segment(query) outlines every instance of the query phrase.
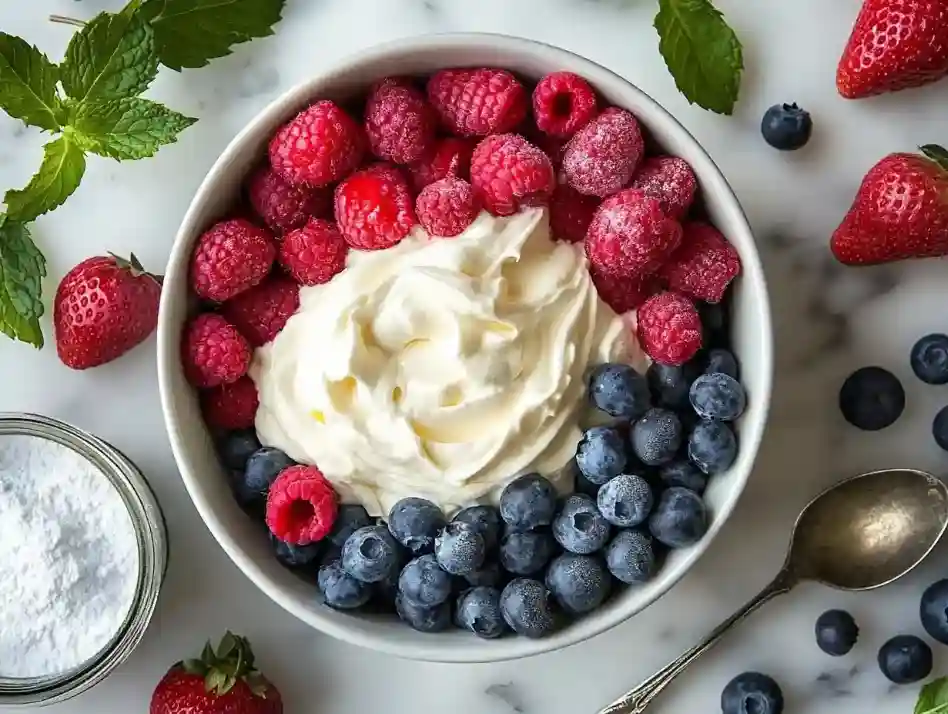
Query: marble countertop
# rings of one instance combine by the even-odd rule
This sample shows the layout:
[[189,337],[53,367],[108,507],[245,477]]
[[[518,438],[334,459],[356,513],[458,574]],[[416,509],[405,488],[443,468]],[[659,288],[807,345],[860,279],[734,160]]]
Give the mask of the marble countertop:
[[[430,32],[493,31],[539,39],[578,52],[626,76],[666,106],[702,141],[733,184],[755,228],[772,292],[777,345],[776,387],[771,422],[751,483],[733,518],[696,567],[672,592],[641,615],[592,641],[549,655],[498,665],[450,666],[396,660],[342,644],[307,629],[267,599],[228,560],[197,517],[176,472],[160,414],[152,341],[107,368],[75,373],[59,364],[52,346],[40,351],[0,339],[0,409],[38,411],[88,428],[122,449],[148,474],[165,508],[171,533],[172,561],[160,608],[142,646],[114,677],[79,699],[49,708],[50,714],[98,714],[104,711],[145,712],[152,687],[171,663],[199,648],[205,638],[231,628],[253,639],[259,660],[285,694],[287,714],[449,710],[458,714],[590,714],[689,646],[766,583],[779,566],[795,514],[823,486],[861,470],[901,464],[943,473],[947,458],[930,437],[931,418],[948,400],[946,388],[924,387],[909,372],[908,351],[918,335],[945,330],[945,264],[936,260],[874,269],[850,270],[832,263],[826,243],[866,170],[885,153],[944,141],[948,83],[858,103],[845,102],[834,91],[835,66],[860,0],[800,0],[788,3],[717,0],[744,42],[747,71],[738,112],[730,119],[706,113],[678,95],[657,51],[653,0],[290,0],[275,37],[253,43],[199,71],[162,71],[149,95],[201,120],[152,160],[123,164],[92,157],[82,186],[63,208],[37,222],[34,234],[49,260],[48,296],[68,267],[93,254],[134,251],[152,270],[160,270],[190,196],[222,148],[255,113],[285,89],[355,50],[392,38]],[[807,585],[757,614],[675,684],[656,705],[656,711],[716,711],[722,686],[746,668],[769,672],[783,685],[791,712],[909,712],[918,688],[893,688],[874,664],[878,644],[896,633],[918,633],[917,600],[926,583],[945,574],[948,556],[943,548],[906,580],[872,594],[849,595]],[[836,407],[837,390],[846,373],[866,364],[884,365],[903,378],[909,402],[903,419],[879,434],[860,433],[843,422]],[[120,5],[116,0],[48,0],[42,3],[0,3],[0,25],[59,59],[72,29],[45,21],[50,12],[85,18]],[[789,156],[769,149],[757,133],[766,106],[796,100],[814,116],[816,134],[808,149]],[[3,115],[0,119],[0,187],[23,186],[41,158],[41,136]],[[827,607],[850,608],[863,630],[854,653],[838,660],[823,656],[813,644],[813,621]],[[948,656],[936,648],[936,673],[948,674]]]

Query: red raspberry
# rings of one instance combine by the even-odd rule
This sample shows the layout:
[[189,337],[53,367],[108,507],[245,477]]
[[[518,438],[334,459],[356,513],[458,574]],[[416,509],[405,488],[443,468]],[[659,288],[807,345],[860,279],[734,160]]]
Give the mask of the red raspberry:
[[221,307],[221,312],[246,338],[252,347],[259,347],[274,339],[283,328],[289,318],[295,313],[299,306],[299,286],[289,278],[279,275],[274,275],[265,282],[225,303]]
[[208,388],[235,381],[246,374],[252,355],[251,349],[245,338],[223,316],[213,313],[205,313],[197,316],[186,326],[182,341],[182,363],[185,374],[191,384],[199,388]]
[[532,97],[534,117],[537,125],[540,130],[554,137],[568,138],[594,118],[597,112],[595,92],[586,80],[575,74],[568,72],[554,72],[541,79],[534,89]]
[[411,193],[403,176],[396,168],[382,164],[354,173],[337,186],[335,193],[335,217],[342,236],[351,247],[362,250],[375,250],[388,248],[398,243],[410,232],[416,221]]
[[268,232],[244,219],[231,219],[218,222],[199,238],[191,258],[190,273],[191,286],[196,295],[204,299],[216,302],[222,302],[260,283],[270,271],[276,252],[275,245]]
[[420,223],[431,236],[442,237],[453,237],[459,235],[475,220],[481,208],[472,186],[468,182],[455,178],[445,178],[428,185],[421,192],[416,200],[416,212]]
[[280,540],[295,545],[304,545],[322,540],[331,530],[338,513],[337,497],[331,485],[317,467],[305,465],[293,465],[282,470],[269,489],[266,510],[266,522],[271,532]]
[[294,279],[303,285],[314,285],[328,282],[334,276],[344,270],[348,247],[333,221],[312,218],[302,227],[288,233],[280,246],[279,262]]
[[628,189],[606,199],[595,212],[585,239],[585,250],[591,264],[599,270],[632,277],[642,276],[656,271],[681,242],[682,229],[679,223],[665,214],[658,201],[635,189]]
[[323,190],[314,190],[289,185],[269,167],[261,167],[252,175],[247,185],[247,193],[249,201],[257,215],[274,231],[281,234],[300,226],[312,215],[321,216],[328,215],[330,203],[329,194]]
[[554,239],[574,243],[578,243],[584,240],[589,225],[596,210],[602,201],[597,197],[584,195],[579,193],[566,184],[558,184],[553,193],[549,205],[551,231]]
[[542,151],[517,134],[500,134],[490,136],[480,142],[473,153],[471,167],[471,183],[488,211],[497,216],[507,216],[515,213],[522,207],[547,205],[555,185],[555,176],[550,160]]
[[259,404],[256,386],[250,377],[244,376],[230,384],[226,384],[201,392],[200,396],[202,412],[206,423],[209,427],[225,430],[249,429],[254,426],[255,416]]
[[451,69],[439,71],[430,78],[427,85],[428,100],[440,117],[442,122],[451,132],[460,136],[481,136],[512,131],[527,115],[527,98],[523,85],[507,70],[485,69]]
[[693,171],[688,163],[681,158],[668,156],[660,156],[645,160],[633,177],[630,187],[642,190],[646,195],[659,201],[667,214],[673,218],[680,219],[686,214],[694,200],[697,189],[697,182]]
[[702,337],[702,329],[698,311],[689,299],[674,292],[662,292],[648,298],[637,310],[637,333],[639,342],[646,353],[655,361],[663,364],[676,365],[684,364],[696,354],[701,345]]
[[623,109],[609,108],[578,131],[566,147],[562,167],[570,185],[581,193],[605,197],[617,192],[629,182],[641,160],[644,150],[644,141],[638,122],[633,115]]
[[617,274],[597,270],[594,266],[590,266],[590,274],[600,299],[608,305],[615,312],[620,315],[638,307],[649,297],[660,290],[660,284],[655,276],[649,275],[636,278],[630,278]]
[[418,160],[434,146],[437,117],[420,91],[400,81],[388,78],[374,85],[368,96],[365,115],[365,126],[371,148],[374,154],[380,158],[398,163],[407,163]]
[[659,274],[668,284],[670,288],[688,296],[711,303],[716,303],[721,300],[729,283],[741,272],[741,262],[738,252],[716,228],[706,223],[694,222],[684,224],[682,244],[671,256],[668,262],[660,269]]
[[422,188],[435,181],[451,176],[467,180],[470,174],[470,163],[475,144],[472,140],[453,137],[449,137],[440,140],[435,145],[421,160],[412,163],[408,168],[415,191],[420,192]]
[[352,171],[360,164],[364,150],[364,136],[358,123],[332,101],[322,99],[301,112],[291,121],[279,129],[269,144],[269,158],[274,171],[290,184],[319,188],[341,179]]

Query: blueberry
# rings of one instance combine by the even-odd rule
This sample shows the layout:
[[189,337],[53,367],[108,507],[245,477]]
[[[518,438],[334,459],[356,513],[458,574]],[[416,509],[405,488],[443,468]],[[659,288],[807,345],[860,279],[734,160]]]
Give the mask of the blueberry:
[[501,612],[500,602],[501,592],[493,587],[474,587],[461,594],[457,601],[455,619],[455,623],[459,628],[469,630],[479,637],[486,639],[493,639],[501,636],[508,629]]
[[244,470],[250,456],[261,447],[254,428],[229,432],[220,439],[217,445],[221,460],[227,468],[235,470]]
[[925,630],[932,638],[941,643],[948,644],[948,579],[942,579],[929,586],[924,592],[921,598],[919,611],[921,623]]
[[898,378],[890,372],[880,367],[871,366],[858,369],[846,379],[840,390],[839,397],[839,407],[845,419],[851,424],[862,430],[871,431],[881,430],[895,422],[903,412],[905,405],[905,392]]
[[677,411],[683,410],[689,406],[688,395],[691,384],[701,371],[691,362],[681,365],[669,365],[653,362],[649,367],[646,373],[648,383],[655,402],[660,406]]
[[592,404],[611,416],[627,419],[635,419],[644,414],[650,405],[650,396],[647,382],[644,377],[628,365],[611,363],[597,366],[592,372],[589,379],[589,397]]
[[579,470],[590,482],[601,485],[610,479],[622,473],[626,466],[625,441],[618,430],[610,427],[601,426],[590,428],[584,432],[577,446],[576,455],[576,463]]
[[737,455],[737,441],[734,433],[728,425],[722,422],[714,421],[701,421],[692,431],[688,441],[688,455],[690,459],[700,470],[709,475],[714,475],[724,471],[732,465]]
[[714,348],[709,351],[707,357],[707,362],[704,370],[706,374],[719,373],[725,374],[735,379],[739,379],[739,366],[736,358],[730,350],[723,348]]
[[270,541],[277,561],[286,567],[292,569],[297,569],[309,565],[319,558],[323,550],[323,542],[317,542],[304,545],[295,545],[284,542],[270,532]]
[[650,580],[655,574],[657,567],[657,560],[653,543],[651,537],[645,533],[635,530],[623,530],[618,532],[606,547],[604,552],[607,567],[614,577],[623,583],[632,584],[638,584]]
[[538,572],[544,568],[557,549],[553,538],[550,533],[544,530],[521,532],[513,531],[504,536],[500,546],[500,563],[505,570],[515,575],[531,575]]
[[633,450],[637,458],[644,464],[650,466],[657,466],[672,460],[680,448],[683,437],[683,429],[680,419],[674,412],[659,408],[652,408],[632,426],[630,437]]
[[591,497],[581,494],[572,494],[565,499],[561,509],[554,520],[552,528],[554,538],[565,549],[576,554],[591,554],[601,549],[609,539],[611,532],[611,525],[599,511],[595,502]]
[[595,556],[563,553],[552,561],[546,573],[545,584],[561,607],[567,612],[577,614],[589,612],[599,607],[608,597],[611,591],[611,578],[601,559]]
[[907,684],[917,682],[925,678],[932,672],[933,658],[932,650],[923,640],[913,635],[898,635],[885,642],[879,650],[877,659],[879,667],[885,677],[896,684]]
[[247,460],[245,468],[242,474],[234,474],[239,480],[234,483],[234,491],[239,503],[245,507],[254,507],[264,503],[270,487],[281,471],[295,463],[292,459],[279,449],[268,447],[262,447],[251,454]]
[[746,396],[743,387],[735,378],[723,373],[708,373],[699,377],[692,385],[689,396],[692,407],[701,418],[711,420],[732,421],[738,418],[743,412],[746,406]]
[[654,501],[651,488],[646,480],[640,476],[632,474],[624,474],[616,477],[601,487],[597,496],[597,505],[604,518],[612,524],[619,527],[628,527],[640,524],[647,518],[652,508]]
[[517,530],[527,530],[551,524],[556,508],[556,492],[551,482],[539,474],[531,473],[516,478],[505,487],[499,499],[500,514],[505,523]]
[[667,487],[678,487],[687,488],[701,496],[708,485],[708,476],[701,471],[689,461],[684,459],[677,459],[661,467],[659,475],[662,484]]
[[329,541],[341,548],[350,535],[360,528],[370,525],[372,522],[364,507],[357,504],[345,504],[339,506],[337,516],[332,529],[328,537]]
[[756,672],[745,672],[736,676],[727,684],[722,692],[721,699],[722,714],[781,714],[784,707],[784,701],[782,692],[775,680],[768,675]]
[[499,561],[490,561],[474,572],[466,574],[463,578],[470,586],[474,587],[485,586],[498,588],[502,584],[504,579],[501,567]]
[[720,303],[709,303],[699,302],[697,306],[703,330],[702,345],[709,347],[728,347],[730,338],[728,321],[728,313],[725,303],[729,294],[726,292],[724,300]]
[[932,434],[938,446],[944,450],[948,451],[948,407],[943,407],[936,415],[933,421],[932,428]]
[[537,580],[525,578],[516,578],[506,585],[500,596],[500,605],[503,618],[509,627],[518,634],[531,638],[539,638],[550,634],[556,629],[557,619],[550,602],[550,594],[545,585]]
[[449,574],[440,568],[434,554],[426,554],[413,559],[402,569],[398,579],[398,590],[414,603],[426,607],[432,607],[446,601],[451,593],[452,582]]
[[473,527],[475,531],[479,533],[484,542],[484,546],[489,553],[498,546],[501,533],[501,519],[498,509],[493,506],[479,505],[462,509],[451,519],[455,522],[465,523]]
[[761,125],[761,130],[764,140],[771,146],[779,150],[788,151],[800,149],[809,141],[813,126],[810,114],[794,104],[780,104],[770,107],[764,114]]
[[858,628],[851,614],[842,610],[828,610],[818,617],[815,627],[816,642],[819,648],[826,653],[833,656],[841,656],[847,654],[854,646],[858,637]]
[[911,351],[910,358],[911,368],[918,378],[927,384],[939,385],[948,383],[948,335],[936,333],[924,336],[916,342]]
[[440,508],[429,500],[416,497],[406,497],[393,504],[388,516],[388,529],[397,542],[406,547],[415,555],[431,552],[434,546],[435,537],[445,524],[445,518]]
[[704,536],[708,526],[708,515],[706,507],[701,497],[689,490],[678,487],[673,487],[664,491],[649,519],[648,527],[651,533],[658,541],[671,548],[682,548],[696,543]]
[[338,609],[354,609],[365,605],[369,600],[372,594],[372,589],[370,585],[353,577],[343,570],[341,563],[338,559],[334,559],[321,566],[318,572],[318,585],[323,594],[325,602],[328,606]]
[[437,561],[442,568],[447,572],[454,575],[463,575],[476,571],[483,564],[486,554],[486,550],[484,541],[480,534],[470,524],[459,522],[452,522],[447,524],[437,537],[435,543],[435,553]]
[[426,607],[416,604],[399,592],[395,598],[395,607],[399,618],[415,630],[427,633],[444,631],[451,625],[451,615],[450,604],[446,602],[433,607]]
[[596,498],[600,487],[600,485],[593,483],[580,472],[577,467],[575,472],[574,481],[574,491],[580,493]]
[[342,563],[345,571],[354,577],[365,582],[375,582],[383,580],[398,567],[398,545],[383,525],[361,527],[346,540],[342,550]]

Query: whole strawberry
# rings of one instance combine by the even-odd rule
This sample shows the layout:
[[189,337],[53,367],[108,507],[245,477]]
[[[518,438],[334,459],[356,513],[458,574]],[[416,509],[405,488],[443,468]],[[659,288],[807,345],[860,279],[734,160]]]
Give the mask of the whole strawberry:
[[150,703],[149,714],[283,714],[283,704],[279,691],[254,666],[254,656],[248,639],[228,632],[222,639],[216,653],[208,641],[199,659],[186,660],[173,666],[157,685]]
[[147,273],[133,254],[129,260],[110,255],[93,257],[82,262],[69,271],[59,284],[54,301],[53,318],[57,351],[62,363],[74,369],[84,369],[97,366],[114,360],[146,339],[156,327],[161,283],[160,277]]
[[880,161],[867,173],[847,215],[831,238],[831,250],[840,262],[850,265],[878,264],[906,259],[948,255],[948,150],[929,144],[921,148],[922,155],[903,153],[891,154]]

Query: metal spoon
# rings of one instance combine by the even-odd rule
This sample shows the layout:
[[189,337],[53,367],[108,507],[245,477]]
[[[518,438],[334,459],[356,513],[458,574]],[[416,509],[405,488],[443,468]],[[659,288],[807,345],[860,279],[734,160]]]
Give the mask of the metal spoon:
[[829,488],[813,499],[797,517],[784,566],[772,582],[739,610],[710,633],[705,640],[602,710],[598,714],[640,714],[667,685],[701,655],[717,643],[728,630],[774,597],[788,592],[802,580],[815,581],[841,590],[858,591],[874,589],[893,582],[913,569],[930,553],[948,527],[948,489],[941,480],[927,473],[910,469],[892,469],[867,473],[849,478]]

